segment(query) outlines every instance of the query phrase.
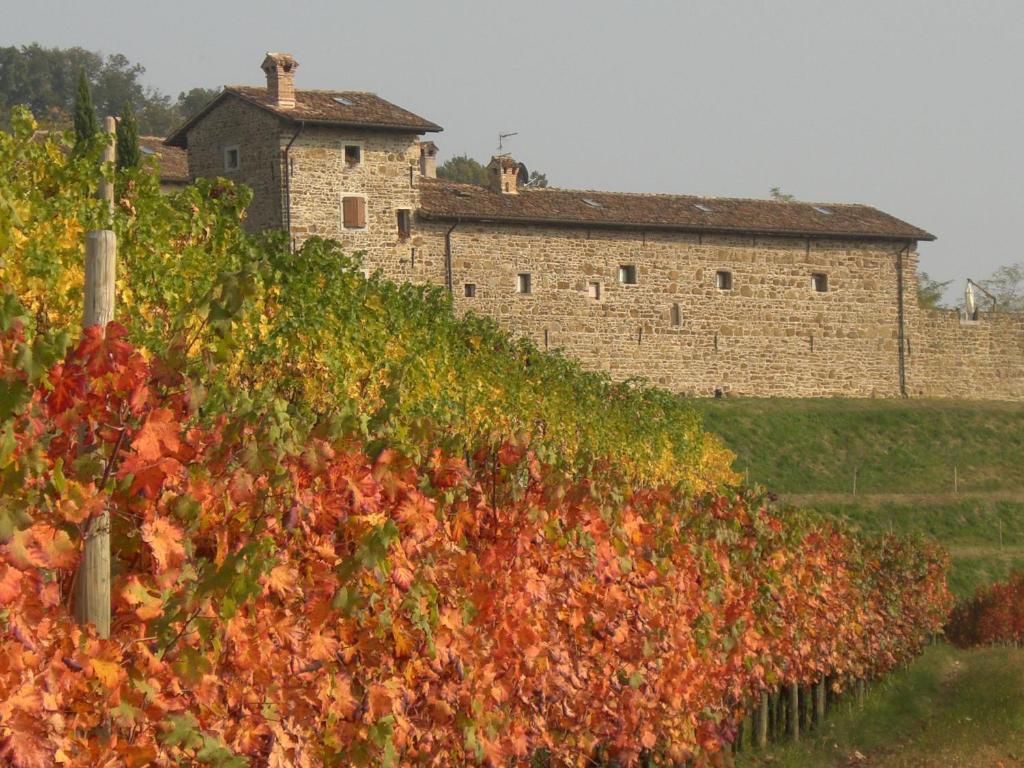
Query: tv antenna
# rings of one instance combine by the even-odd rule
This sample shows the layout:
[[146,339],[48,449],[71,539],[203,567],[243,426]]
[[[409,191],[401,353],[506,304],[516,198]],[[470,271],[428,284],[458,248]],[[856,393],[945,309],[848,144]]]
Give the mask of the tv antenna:
[[506,133],[499,133],[499,142],[498,151],[499,155],[503,154],[503,143],[505,139],[518,135],[518,132],[510,132]]

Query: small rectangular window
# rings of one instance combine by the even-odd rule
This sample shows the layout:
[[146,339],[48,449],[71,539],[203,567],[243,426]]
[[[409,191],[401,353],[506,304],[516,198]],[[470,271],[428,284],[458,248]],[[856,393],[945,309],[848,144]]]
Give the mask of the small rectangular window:
[[828,291],[828,276],[824,273],[813,273],[811,276],[811,286],[812,290],[823,293]]
[[344,158],[347,165],[354,166],[361,164],[362,156],[362,147],[359,145],[345,145],[344,150]]
[[732,274],[730,271],[722,270],[716,271],[716,287],[721,290],[731,290],[733,285]]
[[681,326],[682,322],[681,310],[679,303],[673,302],[671,306],[670,319],[671,325],[675,327]]
[[464,286],[464,296],[468,298],[472,298],[476,296],[476,284],[470,283],[465,283]]
[[232,171],[240,169],[240,151],[238,147],[227,147],[224,151],[224,167],[225,171]]
[[363,197],[353,196],[347,196],[342,198],[343,217],[343,226],[347,229],[356,229],[365,228],[366,224],[366,202]]
[[619,268],[619,282],[623,284],[632,285],[637,284],[637,273],[635,265],[621,265]]
[[530,273],[520,273],[517,277],[517,291],[521,294],[530,294],[532,291],[531,277]]
[[399,237],[402,239],[406,239],[410,236],[411,228],[411,211],[408,209],[399,209],[397,212],[397,224]]
[[600,301],[601,297],[601,283],[596,281],[588,282],[588,294],[589,298]]

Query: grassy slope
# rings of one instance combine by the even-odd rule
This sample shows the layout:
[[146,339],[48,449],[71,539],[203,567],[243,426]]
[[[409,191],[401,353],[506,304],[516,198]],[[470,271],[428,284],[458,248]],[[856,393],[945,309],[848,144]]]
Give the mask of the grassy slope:
[[960,651],[944,644],[930,647],[922,658],[909,669],[895,674],[869,692],[863,711],[852,704],[839,704],[820,733],[814,733],[797,747],[771,748],[764,753],[739,759],[738,768],[772,765],[776,768],[824,768],[828,766],[871,766],[875,768],[983,768],[1024,766],[1024,650],[1001,648]]
[[[921,533],[940,539],[949,549],[955,561],[949,584],[962,597],[981,585],[1006,576],[1012,568],[1024,568],[1024,404],[921,400],[812,400],[738,399],[694,402],[709,429],[718,433],[737,455],[736,468],[779,493],[786,500],[851,522],[869,531],[890,530]],[[954,465],[957,472],[959,493],[953,493]],[[851,495],[855,467],[858,495]]]
[[782,493],[850,493],[856,467],[858,493],[929,493],[953,491],[953,471],[957,467],[960,492],[1024,491],[1024,404],[933,400],[767,399],[694,400],[709,429],[721,435],[738,456],[737,469],[749,471],[750,477]]
[[[737,455],[736,469],[779,493],[785,500],[845,520],[867,531],[895,530],[931,536],[943,542],[954,558],[950,586],[962,597],[1024,565],[1024,404],[877,400],[728,400],[695,402],[709,430],[717,432]],[[875,686],[863,711],[844,705],[827,719],[824,729],[800,745],[738,760],[740,768],[769,765],[779,768],[824,768],[828,766],[874,766],[878,768],[980,768],[1024,766],[1024,650],[997,648],[962,652],[942,644],[931,647],[920,661]],[[854,466],[858,476],[858,496],[851,495]],[[953,466],[957,468],[960,493],[953,493]]]

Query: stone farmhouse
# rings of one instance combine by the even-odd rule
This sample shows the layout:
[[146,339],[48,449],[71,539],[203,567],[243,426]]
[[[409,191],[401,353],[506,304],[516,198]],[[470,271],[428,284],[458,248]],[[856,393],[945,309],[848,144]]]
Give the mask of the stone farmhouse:
[[618,379],[642,377],[668,389],[693,395],[820,396],[907,396],[1024,399],[1024,317],[991,311],[968,321],[955,312],[920,309],[916,300],[918,243],[935,239],[928,232],[869,206],[531,188],[524,185],[519,163],[507,156],[493,158],[487,188],[436,179],[436,144],[426,138],[442,128],[369,92],[296,89],[296,59],[274,52],[262,62],[266,86],[230,86],[153,151],[181,183],[186,152],[189,178],[223,176],[254,189],[247,225],[252,229],[283,228],[296,244],[313,235],[334,238],[390,279],[446,285],[458,310],[488,314],[509,330],[532,338],[542,348],[556,348]]

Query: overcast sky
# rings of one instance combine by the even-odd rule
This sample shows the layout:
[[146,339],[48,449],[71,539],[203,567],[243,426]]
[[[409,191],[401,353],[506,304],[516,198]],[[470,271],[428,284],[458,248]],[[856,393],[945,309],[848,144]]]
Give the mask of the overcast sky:
[[559,2],[555,0],[395,2],[322,0],[129,2],[94,0],[4,2],[0,44],[77,45],[106,53],[120,52],[147,67],[146,83],[174,95],[191,87],[262,83],[259,65],[266,50],[289,51],[299,60],[298,87],[370,90],[445,127],[436,140],[444,157],[465,152],[484,161],[496,150],[498,132],[519,132],[505,146],[531,169],[545,171],[553,185],[576,188],[765,198],[773,185],[804,200],[869,203],[938,235],[938,242],[922,245],[922,266],[934,277],[957,280],[951,292],[960,295],[965,277],[983,278],[998,266],[1024,260],[1016,229],[1024,204],[1024,1],[928,0],[712,0]]

